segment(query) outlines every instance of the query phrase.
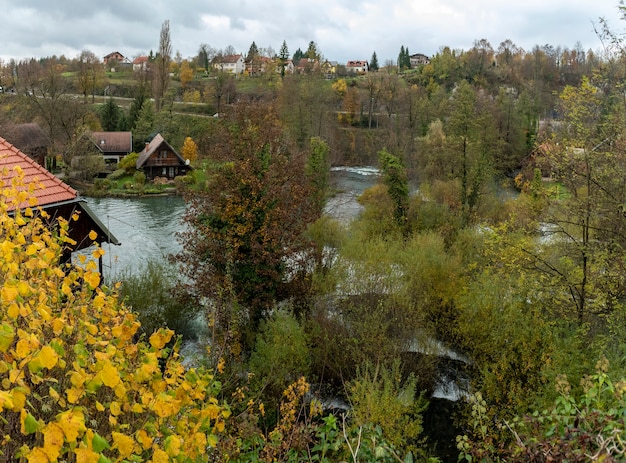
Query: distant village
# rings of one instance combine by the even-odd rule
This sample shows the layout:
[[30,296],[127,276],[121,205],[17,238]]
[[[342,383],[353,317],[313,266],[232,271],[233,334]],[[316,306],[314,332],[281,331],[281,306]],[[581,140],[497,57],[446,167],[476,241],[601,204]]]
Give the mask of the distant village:
[[[296,60],[277,57],[272,58],[258,54],[251,56],[236,53],[232,54],[219,54],[212,58],[209,65],[212,69],[238,76],[242,75],[253,76],[273,71],[278,73],[289,74],[320,72],[330,79],[340,75],[363,75],[378,69],[378,63],[371,63],[366,60],[349,60],[345,63],[339,63],[338,61],[326,60],[304,56]],[[117,50],[103,57],[103,64],[111,70],[129,70],[140,71],[146,69],[150,61],[150,57],[145,55],[138,56],[131,60]],[[430,58],[423,54],[417,53],[409,56],[411,68],[430,63]]]

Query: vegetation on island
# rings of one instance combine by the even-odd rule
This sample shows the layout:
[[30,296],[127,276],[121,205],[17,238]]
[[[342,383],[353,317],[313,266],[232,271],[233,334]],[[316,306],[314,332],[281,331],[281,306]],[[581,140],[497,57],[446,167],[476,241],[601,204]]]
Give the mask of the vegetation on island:
[[[626,264],[626,191],[621,173],[626,167],[626,103],[623,92],[626,52],[621,38],[601,22],[598,31],[606,45],[602,57],[591,51],[541,46],[525,52],[506,40],[495,49],[483,39],[466,51],[443,48],[425,64],[412,68],[403,45],[398,65],[387,64],[368,74],[327,76],[312,66],[300,74],[285,73],[286,43],[269,72],[232,76],[210,68],[211,49],[203,44],[194,60],[170,59],[169,32],[165,26],[152,72],[81,75],[88,54],[74,61],[56,57],[13,64],[19,72],[8,75],[3,62],[2,79],[15,78],[16,95],[0,95],[0,126],[33,119],[47,131],[59,166],[72,169],[72,146],[87,129],[132,130],[137,151],[157,131],[193,161],[194,173],[173,185],[188,203],[180,251],[167,265],[150,263],[143,273],[123,275],[119,284],[103,285],[93,263],[60,264],[68,224],[49,230],[36,206],[9,214],[9,206],[29,198],[17,182],[1,185],[0,220],[0,416],[3,460],[41,461],[400,462],[425,461],[622,461],[625,454]],[[334,165],[372,165],[380,170],[379,182],[359,197],[363,213],[347,224],[324,215],[325,203],[334,192],[328,169]],[[154,189],[134,168],[133,153],[96,187],[111,192],[117,178]],[[452,381],[461,392],[443,413],[437,393]],[[322,56],[313,41],[304,56],[314,61]],[[180,353],[192,343],[200,348],[193,355]],[[255,44],[248,54],[255,59],[260,52]]]

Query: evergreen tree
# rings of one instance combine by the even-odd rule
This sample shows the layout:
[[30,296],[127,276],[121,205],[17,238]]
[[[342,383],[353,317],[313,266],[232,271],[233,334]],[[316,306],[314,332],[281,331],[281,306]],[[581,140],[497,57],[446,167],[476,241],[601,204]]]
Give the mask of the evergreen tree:
[[284,40],[281,46],[279,53],[279,57],[281,68],[281,76],[283,76],[284,78],[286,64],[289,58],[289,53],[287,45],[285,40]]
[[295,66],[296,65],[297,66],[300,61],[305,55],[299,47],[294,54],[292,59]]
[[370,70],[375,71],[379,70],[379,66],[376,52],[374,51],[371,58],[369,68],[370,66]]
[[113,98],[109,98],[105,104],[99,109],[99,115],[102,128],[105,131],[113,131],[120,130],[120,123],[123,116],[122,111]]
[[259,56],[259,50],[257,46],[254,41],[253,41],[249,49],[246,60],[249,62]]

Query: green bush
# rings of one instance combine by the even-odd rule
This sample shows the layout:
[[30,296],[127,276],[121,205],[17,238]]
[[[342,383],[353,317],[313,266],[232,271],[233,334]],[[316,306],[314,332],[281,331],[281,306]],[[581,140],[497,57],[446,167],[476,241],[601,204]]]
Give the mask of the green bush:
[[139,186],[141,186],[145,185],[146,181],[146,176],[144,172],[142,171],[136,171],[133,176],[134,183]]
[[132,152],[126,156],[120,161],[118,165],[120,169],[123,169],[126,173],[130,174],[136,170],[136,164],[138,157],[138,153]]

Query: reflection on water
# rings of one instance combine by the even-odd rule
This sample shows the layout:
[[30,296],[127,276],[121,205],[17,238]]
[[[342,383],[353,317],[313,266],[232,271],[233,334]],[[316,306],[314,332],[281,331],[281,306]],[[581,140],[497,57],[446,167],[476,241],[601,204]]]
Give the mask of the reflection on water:
[[103,248],[106,252],[103,262],[105,279],[109,282],[122,272],[140,269],[151,259],[165,259],[169,254],[177,252],[181,248],[176,238],[175,234],[183,228],[182,217],[185,210],[184,200],[178,196],[159,196],[140,198],[86,198],[88,205],[108,229],[121,242],[119,246],[103,244]]
[[[89,206],[122,245],[102,244],[106,253],[103,259],[105,280],[109,285],[120,273],[142,269],[150,259],[165,259],[168,255],[180,251],[180,245],[176,238],[176,233],[184,228],[182,220],[185,210],[185,204],[181,196],[150,196],[141,198],[85,198]],[[338,167],[331,170],[332,187],[337,193],[327,204],[326,213],[340,220],[351,221],[362,209],[355,199],[366,189],[376,183],[378,176],[378,170],[371,167],[353,168],[349,167]]]

